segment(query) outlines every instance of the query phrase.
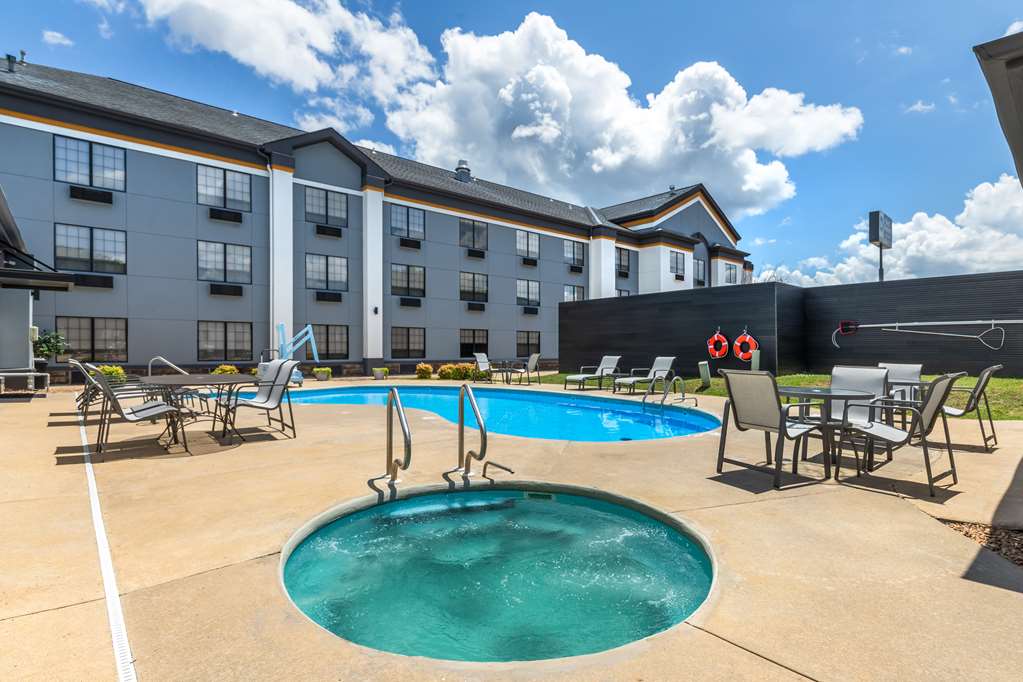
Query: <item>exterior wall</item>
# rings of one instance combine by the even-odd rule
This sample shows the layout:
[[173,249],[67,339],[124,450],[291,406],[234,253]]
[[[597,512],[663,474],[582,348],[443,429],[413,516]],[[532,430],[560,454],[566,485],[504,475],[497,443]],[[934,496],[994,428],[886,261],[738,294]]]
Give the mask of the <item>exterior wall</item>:
[[32,356],[30,334],[32,307],[31,295],[29,291],[12,289],[0,289],[0,369],[26,368],[32,366]]
[[[252,174],[252,211],[244,213],[241,225],[208,219],[208,207],[196,203],[196,163],[127,149],[125,154],[126,192],[113,191],[113,205],[69,199],[67,183],[53,181],[53,134],[0,123],[0,178],[29,249],[46,263],[54,260],[54,223],[125,230],[127,239],[127,275],[114,274],[112,290],[79,286],[67,293],[42,292],[34,307],[34,322],[42,330],[53,330],[56,316],[127,317],[129,364],[145,364],[154,355],[163,355],[177,363],[197,363],[197,320],[253,322],[253,355],[258,355],[263,339],[268,339],[268,179]],[[243,285],[243,297],[222,297],[209,294],[209,283],[197,280],[197,243],[201,239],[252,246],[252,285]]]
[[[641,248],[639,254],[639,293],[652,293],[683,290],[693,288],[693,252],[685,249],[659,245]],[[673,250],[684,254],[684,280],[678,280],[670,270],[670,254]]]
[[629,268],[627,277],[620,277],[616,267],[614,274],[614,286],[616,290],[622,290],[626,291],[631,295],[635,295],[639,293],[639,261],[640,251],[632,249],[625,249],[629,256]]
[[702,202],[697,201],[671,216],[658,225],[661,229],[685,236],[692,236],[698,233],[703,235],[710,244],[719,243],[727,246],[733,243],[716,222]]
[[[713,286],[732,286],[742,283],[742,274],[743,266],[741,262],[723,258],[712,258],[707,268],[712,271]],[[728,265],[734,265],[736,268],[736,273],[735,282],[731,283],[727,282],[726,270]]]

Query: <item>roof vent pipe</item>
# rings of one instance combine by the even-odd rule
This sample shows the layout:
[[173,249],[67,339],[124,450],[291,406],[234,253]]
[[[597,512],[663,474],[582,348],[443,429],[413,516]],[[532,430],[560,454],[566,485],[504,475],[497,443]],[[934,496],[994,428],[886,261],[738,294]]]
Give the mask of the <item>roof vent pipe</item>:
[[676,192],[676,186],[674,185],[669,185],[669,191],[672,195],[673,194]]
[[7,67],[7,71],[11,73],[15,73],[15,67],[17,60],[15,56],[7,53],[6,57]]
[[26,62],[25,58],[27,54],[26,50],[22,49],[20,51],[19,49],[20,55],[20,63],[24,65]]
[[458,161],[458,163],[455,169],[456,179],[462,182],[471,182],[472,178],[470,169],[466,160],[463,159]]

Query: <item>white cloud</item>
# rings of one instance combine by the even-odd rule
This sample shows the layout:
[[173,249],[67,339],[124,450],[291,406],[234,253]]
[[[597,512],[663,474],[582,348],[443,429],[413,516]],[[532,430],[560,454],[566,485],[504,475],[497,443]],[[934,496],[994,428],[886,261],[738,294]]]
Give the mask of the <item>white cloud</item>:
[[909,46],[897,46],[894,51],[896,55],[903,56],[908,56],[912,54],[913,48]]
[[[885,252],[885,278],[895,279],[1018,269],[1023,259],[1023,190],[1018,179],[1004,174],[995,183],[981,183],[967,193],[962,211],[952,220],[940,214],[915,213],[908,222],[893,224],[893,248]],[[829,259],[821,257],[805,259],[796,267],[765,265],[758,278],[765,280],[779,280],[806,286],[872,281],[877,277],[878,249],[867,242],[866,223],[861,221],[839,245],[841,260],[832,265]]]
[[77,0],[81,3],[91,5],[102,12],[109,13],[122,13],[126,8],[128,3],[124,0]]
[[108,40],[113,37],[114,33],[108,19],[104,16],[101,20],[97,27],[101,37]]
[[51,30],[42,30],[42,39],[44,43],[53,46],[60,46],[69,47],[74,45],[73,41],[63,34],[59,32]]
[[397,153],[395,148],[393,145],[386,143],[369,139],[361,139],[353,142],[355,144],[359,146],[377,150],[389,154],[394,155]]
[[369,125],[374,119],[373,113],[366,107],[356,103],[342,96],[336,97],[312,97],[307,102],[308,106],[313,107],[311,111],[299,113],[296,117],[296,123],[300,128],[310,131],[331,127],[343,134],[352,129],[358,128]]
[[951,105],[955,106],[959,104],[959,99],[954,93],[946,95],[946,99]]
[[776,243],[777,239],[772,238],[755,237],[752,241],[753,246],[762,246]]
[[1007,29],[1003,37],[1016,33],[1023,32],[1023,20],[1016,20],[1011,23]]
[[904,113],[930,113],[935,109],[935,105],[933,102],[929,103],[925,103],[924,101],[918,99],[917,101],[907,107],[904,108]]

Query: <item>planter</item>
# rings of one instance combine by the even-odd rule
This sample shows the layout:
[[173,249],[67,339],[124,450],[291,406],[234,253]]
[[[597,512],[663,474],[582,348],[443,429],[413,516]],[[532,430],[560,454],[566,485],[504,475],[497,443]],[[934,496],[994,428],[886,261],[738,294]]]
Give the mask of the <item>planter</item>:
[[46,373],[48,365],[48,359],[42,358],[33,358],[33,363],[35,372],[40,373]]
[[317,381],[326,381],[331,378],[331,374],[324,372],[315,372],[314,375]]
[[373,376],[375,380],[382,380],[386,378],[388,374],[386,368],[373,368],[372,370]]

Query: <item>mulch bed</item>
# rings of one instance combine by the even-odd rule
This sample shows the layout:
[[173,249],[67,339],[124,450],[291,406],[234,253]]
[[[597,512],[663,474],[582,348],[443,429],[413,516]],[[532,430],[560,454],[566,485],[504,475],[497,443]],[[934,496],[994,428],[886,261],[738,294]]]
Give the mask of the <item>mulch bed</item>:
[[1013,563],[1023,567],[1023,531],[997,528],[981,524],[950,521],[942,521],[948,526],[956,530],[987,548],[996,552]]

